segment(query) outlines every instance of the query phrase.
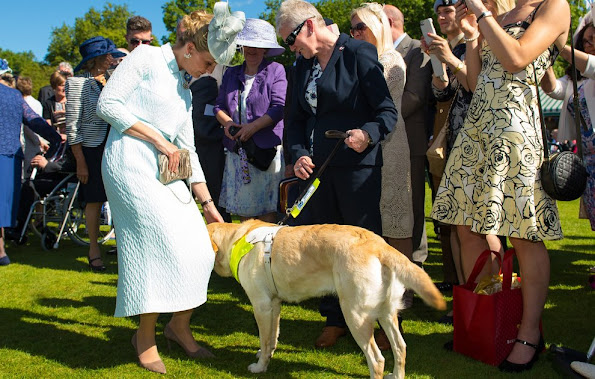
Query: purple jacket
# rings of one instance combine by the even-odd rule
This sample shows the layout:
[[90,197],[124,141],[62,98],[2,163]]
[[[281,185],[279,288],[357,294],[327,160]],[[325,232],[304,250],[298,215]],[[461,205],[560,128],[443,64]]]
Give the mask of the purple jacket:
[[[257,74],[246,101],[246,116],[249,123],[266,114],[272,118],[275,124],[260,130],[254,134],[253,138],[256,145],[262,148],[268,148],[282,144],[283,132],[283,116],[287,83],[284,67],[279,63],[263,60],[258,69]],[[239,91],[243,90],[245,82],[244,65],[232,67],[225,72],[214,109],[215,114],[222,110],[226,112],[235,122],[239,122],[239,116],[237,112],[239,97]],[[235,145],[234,141],[224,136],[223,143],[228,150],[232,151]]]

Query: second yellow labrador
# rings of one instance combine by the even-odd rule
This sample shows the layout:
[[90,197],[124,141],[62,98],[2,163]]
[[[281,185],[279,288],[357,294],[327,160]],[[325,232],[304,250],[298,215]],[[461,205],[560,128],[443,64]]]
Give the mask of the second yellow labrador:
[[[254,373],[265,372],[277,345],[281,301],[298,302],[309,298],[337,294],[347,324],[353,337],[366,356],[371,378],[382,378],[384,369],[384,359],[373,335],[375,323],[378,319],[390,342],[395,362],[393,373],[388,377],[405,378],[405,344],[397,325],[397,314],[401,307],[401,299],[406,287],[412,289],[429,305],[440,310],[446,309],[446,303],[426,272],[388,244],[379,236],[365,229],[353,226],[324,224],[281,228],[274,237],[271,254],[271,269],[275,288],[268,282],[264,259],[264,242],[255,243],[253,249],[241,259],[237,268],[238,278],[252,304],[259,330],[260,346],[257,363],[252,364],[247,368]],[[257,228],[275,226],[258,220],[252,220],[239,224],[210,223],[208,228],[214,248],[217,253],[214,270],[221,276],[233,276],[230,264],[232,250],[238,241]]]

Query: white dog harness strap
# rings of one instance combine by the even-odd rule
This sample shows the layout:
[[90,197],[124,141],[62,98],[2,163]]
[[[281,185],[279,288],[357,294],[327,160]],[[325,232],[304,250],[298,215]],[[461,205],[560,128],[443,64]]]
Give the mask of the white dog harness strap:
[[259,242],[264,242],[264,265],[266,273],[266,278],[270,291],[274,294],[278,293],[271,270],[271,260],[272,244],[275,236],[279,229],[286,226],[273,226],[271,227],[262,227],[253,230],[246,235],[246,240],[248,243],[255,244]]

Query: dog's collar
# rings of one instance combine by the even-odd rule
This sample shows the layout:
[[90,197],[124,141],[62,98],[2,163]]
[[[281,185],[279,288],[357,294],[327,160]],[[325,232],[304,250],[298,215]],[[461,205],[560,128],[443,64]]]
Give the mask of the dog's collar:
[[236,280],[240,283],[238,272],[239,264],[242,258],[252,250],[255,245],[246,241],[246,235],[245,235],[233,244],[231,253],[230,262],[230,268],[233,275]]

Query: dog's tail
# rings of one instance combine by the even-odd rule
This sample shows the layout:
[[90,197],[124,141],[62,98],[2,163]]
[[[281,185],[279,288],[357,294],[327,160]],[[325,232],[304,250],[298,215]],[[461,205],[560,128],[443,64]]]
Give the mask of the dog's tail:
[[389,249],[382,252],[382,263],[392,268],[396,274],[398,278],[406,288],[410,288],[422,298],[425,303],[437,309],[442,310],[446,310],[446,303],[442,295],[426,272],[421,268],[412,262],[404,255],[395,249],[389,246]]

